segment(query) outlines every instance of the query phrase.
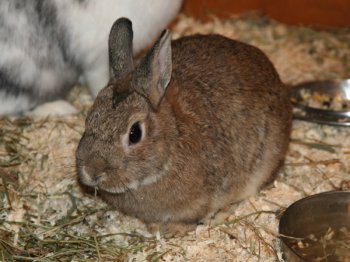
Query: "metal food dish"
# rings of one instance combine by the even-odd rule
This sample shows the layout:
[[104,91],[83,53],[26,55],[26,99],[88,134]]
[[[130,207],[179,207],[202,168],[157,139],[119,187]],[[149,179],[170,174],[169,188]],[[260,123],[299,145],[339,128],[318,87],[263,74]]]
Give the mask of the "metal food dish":
[[339,98],[349,103],[350,99],[350,78],[345,80],[335,80],[323,81],[307,82],[297,85],[291,89],[291,96],[292,102],[294,106],[293,113],[294,117],[297,119],[314,122],[322,124],[326,124],[344,126],[350,126],[350,108],[345,108],[340,110],[336,110],[320,108],[308,106],[303,96],[303,92],[308,92],[311,94],[318,94],[330,97],[331,98]]
[[[294,203],[285,210],[281,217],[279,225],[279,230],[283,252],[284,252],[284,259],[289,262],[321,261],[350,261],[350,191],[333,191],[324,193],[313,195],[300,200]],[[340,233],[345,231],[345,235],[338,235]]]

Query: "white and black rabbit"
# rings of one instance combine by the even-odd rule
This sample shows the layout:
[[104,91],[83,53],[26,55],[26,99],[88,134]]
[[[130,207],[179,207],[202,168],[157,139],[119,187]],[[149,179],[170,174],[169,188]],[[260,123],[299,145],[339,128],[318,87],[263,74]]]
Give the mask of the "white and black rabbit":
[[[108,36],[111,25],[118,17],[125,16],[133,21],[135,33],[135,40],[133,44],[134,53],[150,44],[153,39],[175,16],[179,10],[182,0],[40,0],[0,0],[0,115],[20,114],[29,110],[44,102],[63,98],[75,83],[80,79],[89,87],[93,95],[97,94],[99,90],[107,84],[109,77],[108,52]],[[68,104],[58,103],[48,110],[65,112],[70,109]]]
[[123,212],[141,219],[149,226],[173,233],[191,229],[202,219],[234,202],[253,194],[276,173],[283,161],[288,146],[292,116],[288,90],[281,81],[273,65],[258,48],[218,35],[197,35],[185,37],[172,41],[169,32],[165,31],[138,65],[134,67],[132,57],[132,26],[129,20],[121,18],[113,25],[110,36],[110,60],[113,76],[108,86],[99,93],[86,120],[86,129],[77,149],[76,158],[80,183],[88,187],[95,188],[103,199]]

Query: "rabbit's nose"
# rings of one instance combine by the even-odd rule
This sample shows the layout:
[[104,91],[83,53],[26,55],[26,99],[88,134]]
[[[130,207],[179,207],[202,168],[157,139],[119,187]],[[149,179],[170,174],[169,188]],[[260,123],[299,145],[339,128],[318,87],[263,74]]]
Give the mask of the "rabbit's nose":
[[101,172],[97,169],[93,167],[87,166],[85,166],[83,171],[84,171],[87,176],[89,176],[92,181],[97,182],[101,179]]
[[95,159],[91,160],[82,167],[79,173],[80,173],[80,177],[82,181],[86,184],[90,186],[96,186],[100,183],[103,178],[103,175],[105,172],[107,164],[105,163],[107,162],[102,159]]
[[101,172],[92,167],[86,166],[85,166],[81,168],[79,173],[80,177],[80,181],[84,184],[89,186],[94,187],[98,186],[103,179],[103,176],[104,172]]

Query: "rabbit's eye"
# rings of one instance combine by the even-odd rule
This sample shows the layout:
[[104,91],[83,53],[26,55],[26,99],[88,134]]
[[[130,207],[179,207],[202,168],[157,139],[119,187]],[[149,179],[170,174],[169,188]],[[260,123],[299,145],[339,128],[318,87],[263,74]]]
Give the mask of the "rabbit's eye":
[[129,144],[134,144],[138,143],[141,139],[142,135],[142,130],[139,122],[136,122],[131,126],[129,134]]

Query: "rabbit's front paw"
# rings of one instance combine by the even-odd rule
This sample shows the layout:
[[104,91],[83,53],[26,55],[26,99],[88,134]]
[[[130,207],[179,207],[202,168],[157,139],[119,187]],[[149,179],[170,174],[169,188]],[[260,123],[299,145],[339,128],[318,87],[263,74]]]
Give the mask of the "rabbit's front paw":
[[158,232],[165,238],[169,238],[177,236],[183,236],[187,234],[189,232],[195,230],[196,226],[197,226],[194,222],[193,224],[181,223],[173,223],[161,224],[155,223],[151,223],[147,225],[147,227],[148,231],[154,234]]

